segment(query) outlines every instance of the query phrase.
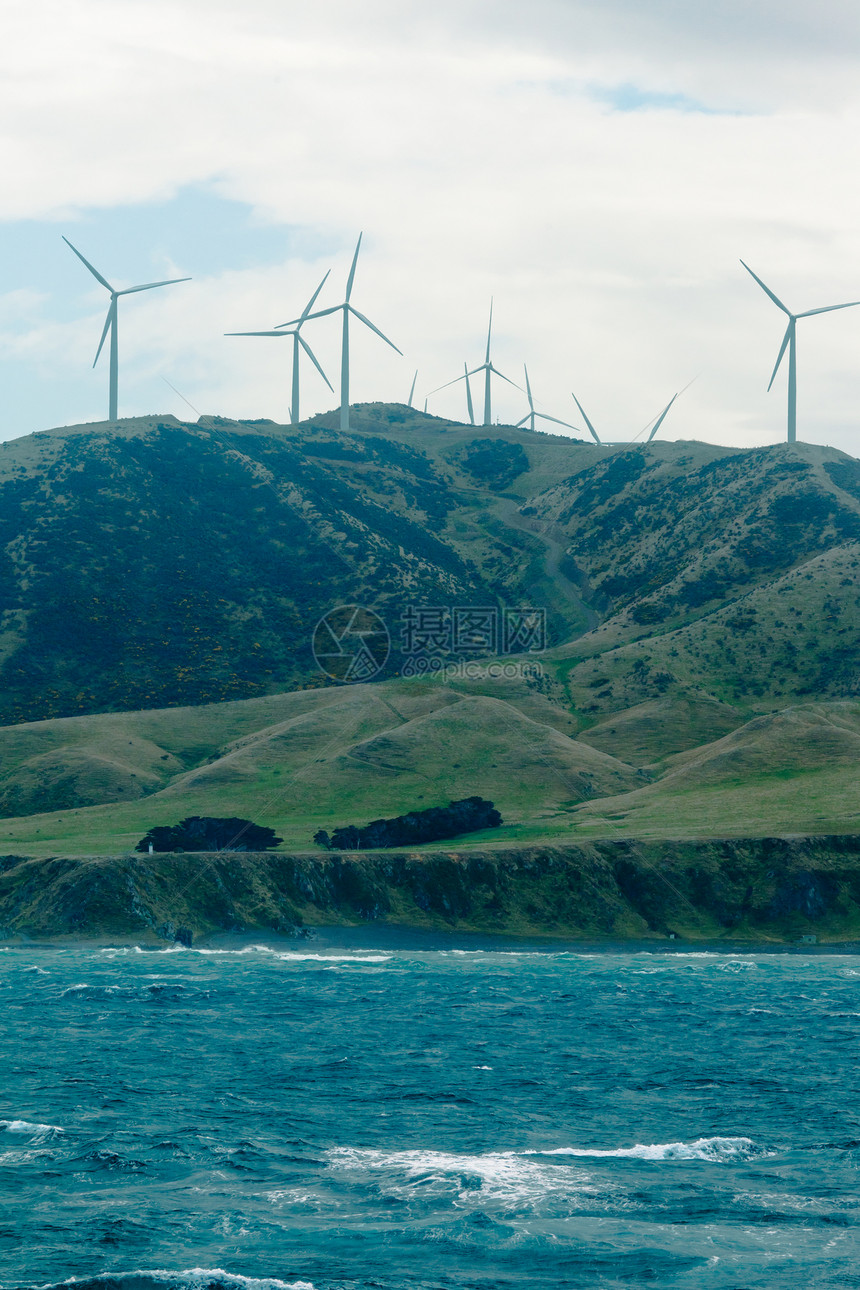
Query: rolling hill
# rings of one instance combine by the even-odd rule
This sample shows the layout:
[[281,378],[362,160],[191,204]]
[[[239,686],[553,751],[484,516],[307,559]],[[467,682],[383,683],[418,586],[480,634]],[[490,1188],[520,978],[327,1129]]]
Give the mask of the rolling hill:
[[[350,436],[341,436],[331,413],[295,427],[204,418],[194,426],[165,417],[69,428],[18,440],[0,447],[0,721],[0,851],[83,856],[128,848],[151,826],[192,814],[243,815],[275,828],[291,849],[308,847],[314,831],[478,794],[496,801],[505,823],[482,843],[512,847],[553,839],[702,837],[860,831],[860,792],[855,782],[860,664],[860,463],[838,451],[800,444],[750,451],[683,442],[614,449],[514,428],[463,426],[398,406],[357,407]],[[407,680],[396,629],[407,606],[543,607],[550,639],[536,670],[506,677],[488,654],[470,675]],[[390,623],[394,648],[386,668],[371,685],[336,686],[320,673],[310,652],[313,626],[334,604],[369,604]]]

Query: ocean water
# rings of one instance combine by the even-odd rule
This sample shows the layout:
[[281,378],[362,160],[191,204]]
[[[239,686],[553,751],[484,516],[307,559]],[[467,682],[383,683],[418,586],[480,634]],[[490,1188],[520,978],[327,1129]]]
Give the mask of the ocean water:
[[0,1288],[69,1285],[112,1290],[401,1290],[493,1290],[511,1287],[720,1287],[860,1287],[858,1166],[860,1162],[860,958],[838,954],[601,952],[434,948],[432,942],[363,939],[159,950],[13,946],[0,952]]

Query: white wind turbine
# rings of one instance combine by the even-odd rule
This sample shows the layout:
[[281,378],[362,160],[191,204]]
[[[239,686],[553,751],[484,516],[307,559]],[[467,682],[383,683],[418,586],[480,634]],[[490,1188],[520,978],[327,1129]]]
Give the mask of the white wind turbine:
[[293,337],[292,356],[292,392],[290,412],[290,424],[297,425],[300,419],[299,402],[299,382],[300,350],[304,349],[332,393],[333,388],[312,350],[300,333],[302,325],[307,321],[311,310],[329,275],[328,271],[308,302],[294,327],[268,330],[233,333],[225,333],[230,336],[275,337]]
[[524,425],[528,421],[530,421],[530,429],[534,432],[536,428],[535,423],[537,418],[543,419],[573,429],[578,429],[571,424],[549,415],[536,411],[533,398],[527,368],[524,363],[524,370],[526,386],[526,391],[530,412],[517,423],[517,427]]
[[474,425],[474,415],[469,378],[483,371],[485,375],[483,424],[489,426],[492,422],[491,399],[491,377],[495,375],[518,389],[522,389],[517,384],[505,376],[495,368],[491,360],[491,338],[493,307],[493,302],[491,298],[485,362],[470,371],[466,365],[464,376],[459,377],[430,392],[431,394],[455,384],[462,380],[466,381],[467,400],[470,422]]
[[788,442],[796,442],[796,411],[797,395],[796,372],[796,324],[798,319],[851,307],[857,306],[860,301],[812,309],[798,314],[793,314],[752,270],[742,259],[741,264],[760,286],[768,296],[789,319],[773,372],[767,388],[770,391],[787,347],[789,351],[787,433]]
[[[682,391],[676,393],[656,419],[645,442],[651,443],[673,404]],[[573,398],[583,418],[588,429],[596,443],[604,445],[576,395],[572,393]]]
[[101,285],[109,291],[111,299],[104,327],[93,365],[97,363],[109,330],[111,334],[109,374],[109,420],[114,421],[118,418],[118,298],[122,296],[190,280],[188,277],[139,285],[117,291],[109,283],[67,238],[63,236],[64,241],[89,270]]
[[[360,233],[348,278],[344,303],[306,315],[305,320],[314,319],[330,315],[342,311],[343,316],[342,327],[341,398],[340,415],[340,430],[346,433],[349,429],[349,318],[351,313],[399,354],[403,353],[370,320],[351,305],[350,300],[361,242],[363,234]],[[288,323],[281,324],[280,329],[292,326],[301,320],[292,320]]]

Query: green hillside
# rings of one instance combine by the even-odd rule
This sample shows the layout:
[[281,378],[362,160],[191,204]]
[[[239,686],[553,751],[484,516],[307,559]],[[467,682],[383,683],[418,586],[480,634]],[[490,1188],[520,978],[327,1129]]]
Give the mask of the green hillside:
[[539,605],[548,610],[551,638],[560,641],[588,626],[588,612],[577,597],[559,591],[545,569],[545,543],[525,530],[504,490],[517,478],[541,486],[552,473],[552,461],[583,451],[570,441],[513,430],[487,444],[485,433],[398,408],[357,412],[355,433],[343,437],[324,416],[297,428],[204,417],[198,426],[154,418],[58,429],[0,445],[0,719],[4,722],[246,697],[323,681],[310,652],[314,625],[334,605],[356,603],[371,606],[386,618],[394,647],[387,674],[398,673],[401,618],[408,606]]
[[[0,449],[0,663],[0,851],[45,856],[115,853],[133,845],[149,827],[193,814],[246,816],[277,830],[288,849],[308,848],[314,832],[478,794],[496,802],[505,824],[473,842],[501,848],[548,840],[846,834],[859,831],[860,795],[854,771],[860,739],[860,462],[834,450],[799,444],[749,451],[682,442],[615,449],[512,428],[461,426],[394,405],[355,408],[350,436],[340,436],[333,413],[295,427],[204,418],[195,426],[164,418],[71,428],[17,440]],[[402,678],[397,626],[407,606],[543,607],[550,627],[547,652],[520,660],[540,667],[506,680],[488,670],[435,680]],[[326,610],[343,603],[370,604],[390,622],[394,647],[387,669],[370,685],[329,684],[310,653],[313,625]]]
[[54,720],[0,729],[0,853],[87,855],[129,850],[154,824],[173,824],[188,814],[241,816],[276,829],[287,849],[311,849],[316,829],[369,821],[475,794],[493,799],[503,816],[503,827],[471,839],[492,847],[593,838],[760,837],[784,833],[833,834],[860,832],[860,784],[855,770],[860,743],[860,701],[823,701],[745,720],[724,705],[667,701],[641,705],[595,726],[524,686],[493,681],[456,684],[396,680],[382,684],[315,690],[202,707]]

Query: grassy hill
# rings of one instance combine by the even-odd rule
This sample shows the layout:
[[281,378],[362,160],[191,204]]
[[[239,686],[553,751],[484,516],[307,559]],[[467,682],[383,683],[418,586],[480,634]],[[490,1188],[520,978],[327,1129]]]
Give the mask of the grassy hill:
[[[749,451],[682,442],[615,449],[512,428],[463,426],[396,405],[355,408],[351,435],[340,436],[333,413],[295,427],[204,418],[196,426],[156,417],[53,431],[0,446],[0,852],[76,856],[127,850],[149,827],[193,814],[242,815],[277,829],[287,849],[307,848],[316,829],[359,822],[476,793],[496,801],[506,823],[475,843],[513,847],[549,840],[841,834],[860,832],[860,794],[854,773],[860,730],[860,462],[834,450],[799,444]],[[535,677],[422,680],[402,678],[397,625],[409,605],[543,606],[550,625],[550,646]],[[313,624],[338,602],[371,604],[389,621],[396,646],[386,670],[373,685],[328,685],[310,654]]]
[[407,606],[538,604],[549,610],[551,632],[559,641],[587,626],[587,610],[576,598],[559,592],[544,568],[544,545],[506,517],[517,509],[502,493],[517,477],[541,485],[552,473],[551,459],[578,453],[573,442],[516,430],[488,443],[481,433],[401,408],[358,412],[355,433],[342,437],[324,416],[297,428],[208,418],[193,426],[165,417],[53,430],[0,445],[0,721],[251,697],[295,685],[322,683],[310,650],[314,624],[337,604],[360,603],[377,609],[388,622],[394,647],[387,674],[399,671],[399,624]]
[[728,450],[685,443],[628,448],[580,470],[534,499],[529,509],[562,528],[568,541],[567,559],[585,573],[594,592],[612,605],[614,633],[640,636],[642,627],[666,624],[675,627],[758,587],[820,554],[860,538],[860,463],[836,450],[801,444],[783,444],[760,450]]
[[684,704],[666,700],[645,704],[595,726],[518,682],[454,683],[398,680],[372,685],[314,690],[201,707],[51,720],[0,729],[0,853],[88,855],[130,850],[152,824],[173,824],[187,814],[241,816],[276,829],[288,850],[311,850],[315,830],[388,816],[474,794],[491,798],[502,812],[503,827],[469,839],[493,847],[597,838],[676,838],[860,833],[860,784],[855,773],[860,739],[860,702],[831,699],[749,719],[719,703]]

